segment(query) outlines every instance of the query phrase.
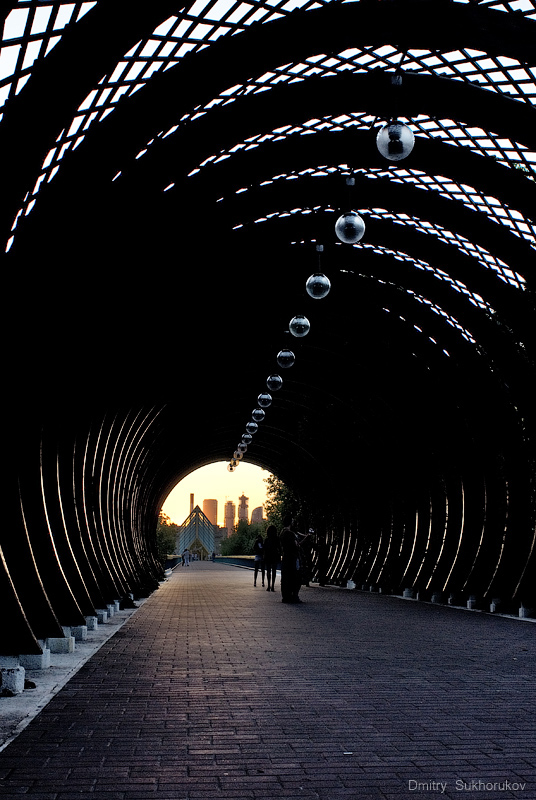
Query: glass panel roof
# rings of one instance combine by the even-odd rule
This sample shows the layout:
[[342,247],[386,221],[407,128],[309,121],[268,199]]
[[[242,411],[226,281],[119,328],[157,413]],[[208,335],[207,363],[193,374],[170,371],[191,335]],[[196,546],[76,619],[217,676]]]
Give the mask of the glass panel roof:
[[[214,40],[230,32],[234,35],[257,21],[267,22],[290,13],[297,8],[314,9],[331,1],[299,0],[244,3],[231,0],[197,0],[186,12],[163,21],[147,38],[133,46],[109,75],[103,77],[80,105],[76,116],[57,137],[56,146],[50,150],[36,179],[13,223],[13,232],[20,216],[31,212],[41,186],[53,179],[67,153],[79,146],[93,122],[105,119],[124,95],[131,95],[144,86],[156,71],[170,69],[188,52],[205,48]],[[238,95],[264,91],[281,82],[302,81],[313,75],[329,77],[345,72],[362,73],[373,69],[394,70],[440,75],[455,80],[479,84],[484,89],[505,94],[520,102],[536,105],[536,68],[505,56],[494,56],[472,49],[462,49],[445,53],[435,50],[408,50],[406,54],[390,43],[380,46],[353,48],[332,56],[320,54],[298,63],[282,65],[242,86],[230,87],[203,108],[199,108],[182,118],[182,124],[208,112],[212,106],[233,102]],[[51,2],[44,5],[33,0],[21,0],[8,17],[4,30],[4,40],[17,43],[3,48],[0,54],[0,64],[4,64],[6,97],[16,84],[29,76],[33,53],[42,53],[42,44],[47,37],[49,52],[54,31],[60,30],[89,11],[96,3],[73,3]],[[451,120],[436,120],[420,117],[409,121],[417,134],[438,137],[449,143],[466,146],[483,155],[492,156],[506,164],[517,162],[531,177],[536,155],[521,144]],[[258,136],[283,136],[339,126],[370,124],[365,114],[342,118],[307,121],[299,128],[282,129]],[[536,20],[536,2],[529,0],[501,3],[490,0],[480,0],[479,5],[500,11],[520,14]],[[520,218],[514,222],[511,214],[499,214],[518,235],[533,237],[533,226]],[[250,140],[235,147],[254,147],[259,142]],[[178,125],[160,135],[172,135]],[[20,72],[26,59],[27,76]],[[213,160],[227,156],[219,153]],[[10,48],[19,47],[16,55]],[[145,147],[137,157],[147,152]]]
[[466,296],[469,302],[478,308],[491,314],[495,314],[495,310],[478,294],[470,291],[462,281],[454,279],[438,267],[433,267],[425,261],[411,256],[399,250],[395,251],[387,247],[360,242],[352,247],[358,249],[371,250],[379,254],[390,255],[399,261],[410,263],[414,268],[431,273],[437,279],[449,285],[451,289]]
[[[456,318],[449,314],[443,309],[426,298],[417,294],[412,291],[393,283],[389,283],[385,281],[377,281],[384,284],[393,286],[411,296],[417,302],[425,306],[440,317],[449,325],[453,328],[468,342],[472,344],[477,344],[476,340],[473,336]],[[420,327],[413,323],[407,320],[402,316],[398,315],[399,319],[408,324],[419,333],[426,335]],[[431,336],[426,337],[436,345],[437,343]],[[384,310],[389,312],[389,309],[384,308]]]
[[[384,178],[400,184],[410,184],[422,190],[436,191],[446,199],[458,201],[471,210],[481,212],[496,223],[506,226],[512,233],[528,242],[532,248],[536,248],[536,224],[527,218],[520,212],[511,208],[494,197],[487,195],[471,186],[457,182],[447,177],[430,175],[420,170],[402,167],[391,166],[383,169],[377,168],[366,169],[362,168],[352,169],[352,174],[361,174],[370,179]],[[267,185],[281,179],[291,179],[308,174],[314,177],[320,177],[336,172],[348,172],[351,168],[347,164],[343,165],[309,168],[291,173],[275,176],[270,180],[263,181],[261,185]],[[237,194],[249,190],[245,187],[237,190]]]
[[[243,2],[237,0],[196,0],[190,8],[179,16],[172,16],[157,26],[148,39],[141,41],[130,50],[108,78],[114,84],[123,76],[124,81],[140,80],[146,82],[155,71],[169,67],[187,53],[205,47],[211,42],[229,33],[235,34],[257,22],[268,22],[282,17],[297,9],[313,10],[336,0],[277,0]],[[17,95],[29,78],[34,63],[48,54],[61,38],[65,29],[97,5],[96,0],[89,2],[65,2],[61,0],[19,0],[7,16],[4,26],[0,54],[0,108],[12,96]],[[512,93],[524,92],[526,81],[531,82],[534,77],[526,74],[523,68],[516,64],[496,63],[498,84],[512,84]],[[510,2],[498,2],[494,0],[479,0],[475,4],[503,12],[513,12],[536,20],[536,3],[532,0],[514,0]],[[468,78],[473,71],[466,63],[465,56],[461,53],[459,59],[454,59],[446,69],[454,77]],[[123,84],[121,95],[138,87]],[[431,66],[436,60],[436,56],[429,54],[426,58]],[[510,67],[509,75],[500,74],[503,67]],[[466,5],[470,0],[454,0]],[[364,56],[364,63],[368,63],[368,57]]]
[[98,3],[94,2],[59,2],[55,0],[48,2],[36,2],[36,0],[21,0],[8,14],[4,24],[0,57],[0,108],[10,99],[19,93],[30,77],[34,63],[48,55],[60,40],[65,30],[80,19]]
[[[513,287],[520,289],[524,288],[525,282],[524,278],[513,270],[503,261],[493,255],[481,245],[473,243],[460,234],[451,231],[438,224],[403,213],[394,213],[386,209],[377,207],[371,208],[360,208],[356,207],[355,210],[366,219],[367,217],[377,219],[381,221],[389,220],[394,224],[409,226],[421,233],[436,236],[442,243],[456,247],[463,254],[477,260],[484,268],[493,270],[501,280]],[[336,209],[328,207],[316,206],[311,208],[296,208],[288,210],[280,210],[254,220],[254,224],[265,222],[270,219],[282,218],[297,214],[308,214],[322,212],[335,213]],[[237,230],[245,226],[242,222],[234,226]]]

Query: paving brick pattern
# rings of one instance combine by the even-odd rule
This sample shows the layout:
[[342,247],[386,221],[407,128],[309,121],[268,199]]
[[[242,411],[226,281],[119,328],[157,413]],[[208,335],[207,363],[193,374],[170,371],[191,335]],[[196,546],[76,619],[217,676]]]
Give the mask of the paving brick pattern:
[[535,626],[530,623],[399,599],[332,588],[303,588],[304,605],[281,604],[279,593],[253,587],[252,572],[230,566],[197,563],[177,571],[84,666],[0,756],[0,797],[40,800],[280,800],[374,800],[437,797],[536,800],[536,705],[534,696]]

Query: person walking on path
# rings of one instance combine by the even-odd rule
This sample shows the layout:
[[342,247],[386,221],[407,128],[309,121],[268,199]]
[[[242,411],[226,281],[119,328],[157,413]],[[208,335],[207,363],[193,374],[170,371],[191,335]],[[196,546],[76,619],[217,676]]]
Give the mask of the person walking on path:
[[267,591],[274,591],[277,567],[281,559],[281,552],[276,526],[270,525],[266,532],[266,537],[264,543],[264,562],[267,580]]
[[259,534],[256,539],[253,546],[254,562],[254,586],[256,586],[259,569],[261,570],[262,580],[262,585],[264,588],[265,582],[265,575],[264,552],[264,544],[262,536]]
[[183,562],[184,566],[188,566],[189,568],[190,562],[190,553],[188,549],[186,548],[183,553]]

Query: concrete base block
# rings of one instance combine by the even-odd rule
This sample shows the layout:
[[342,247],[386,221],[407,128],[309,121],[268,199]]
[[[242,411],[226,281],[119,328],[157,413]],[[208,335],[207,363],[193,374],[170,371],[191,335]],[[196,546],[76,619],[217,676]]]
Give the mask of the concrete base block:
[[20,694],[24,691],[25,677],[25,668],[21,666],[6,667],[0,667],[0,679],[1,677],[0,693],[10,696]]
[[533,609],[524,607],[525,606],[521,606],[519,609],[519,617],[522,618],[527,618],[531,617],[533,613]]
[[114,609],[115,613],[119,613],[120,609],[120,602],[119,600],[115,600],[114,603]]
[[98,617],[96,616],[88,616],[84,619],[86,620],[86,626],[88,631],[93,631],[97,630],[98,626]]
[[403,596],[404,598],[413,599],[415,594],[414,590],[411,588],[407,588],[403,590]]
[[440,592],[434,592],[431,597],[431,602],[434,603],[441,603],[442,601],[442,593]]
[[115,605],[113,604],[108,604],[107,607],[108,617],[111,618],[114,616],[115,612]]
[[0,655],[0,668],[17,668],[20,664],[19,660],[19,656],[10,656]]
[[87,639],[87,635],[88,629],[86,625],[81,625],[79,626],[75,626],[71,628],[71,633],[75,640],[76,641],[83,641]]
[[108,619],[108,611],[104,609],[97,609],[96,611],[97,615],[98,623],[102,624],[107,623]]
[[73,653],[75,649],[75,639],[71,636],[65,636],[67,637],[55,638],[55,637],[47,639],[47,644],[51,653],[62,654]]
[[477,608],[477,600],[476,596],[471,596],[467,601],[467,608],[469,609],[473,609]]
[[44,647],[42,654],[24,654],[20,656],[20,664],[26,669],[39,670],[48,669],[50,666],[50,648]]

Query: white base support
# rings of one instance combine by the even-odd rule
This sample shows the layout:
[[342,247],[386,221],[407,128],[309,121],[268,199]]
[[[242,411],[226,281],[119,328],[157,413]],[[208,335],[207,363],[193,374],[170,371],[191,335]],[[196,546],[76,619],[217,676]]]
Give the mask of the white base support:
[[42,654],[26,654],[20,655],[20,664],[27,670],[42,670],[50,668],[50,649],[44,646]]
[[25,677],[25,668],[19,665],[15,666],[0,666],[0,679],[1,677],[0,693],[9,696],[20,694],[24,691]]
[[54,637],[47,639],[47,645],[51,653],[58,654],[62,654],[73,653],[75,650],[75,638],[71,636],[66,636],[64,637]]
[[71,628],[71,633],[75,640],[76,641],[85,641],[87,638],[88,629],[86,625],[78,625],[80,626],[75,626]]

